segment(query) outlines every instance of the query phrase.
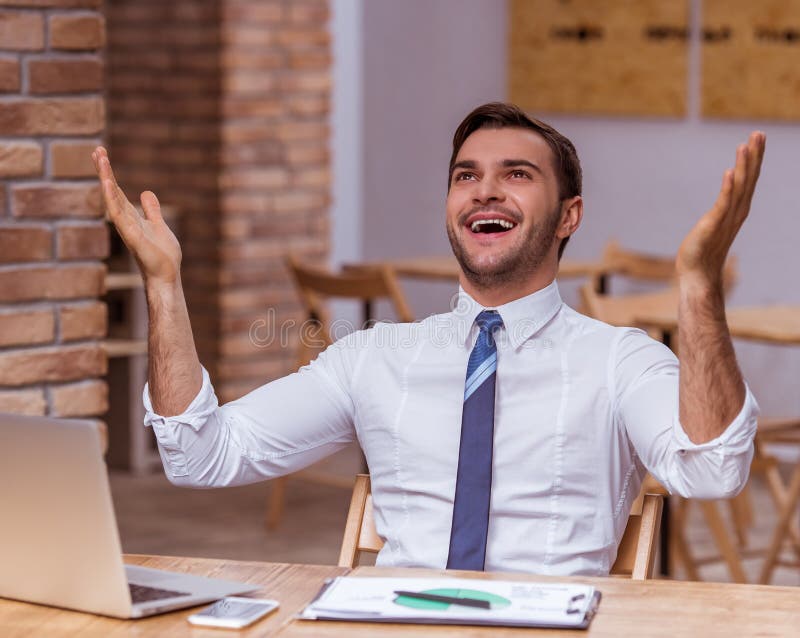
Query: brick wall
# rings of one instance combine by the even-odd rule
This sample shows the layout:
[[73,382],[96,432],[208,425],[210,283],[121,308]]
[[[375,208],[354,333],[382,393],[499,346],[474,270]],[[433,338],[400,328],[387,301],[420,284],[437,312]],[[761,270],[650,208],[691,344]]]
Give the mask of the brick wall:
[[61,416],[92,416],[107,411],[106,356],[100,342],[106,333],[106,306],[97,300],[104,290],[104,259],[108,250],[108,236],[89,154],[104,132],[103,57],[105,29],[100,0],[0,0],[0,411]]
[[108,4],[110,151],[121,180],[131,195],[148,187],[179,209],[184,260],[183,278],[200,358],[211,372],[220,398],[227,401],[294,368],[295,354],[291,348],[281,348],[280,339],[255,344],[250,330],[266,321],[273,326],[300,317],[299,305],[282,262],[288,250],[319,261],[327,255],[330,178],[328,115],[330,107],[330,45],[328,0],[176,0],[170,3],[152,0],[117,0]]

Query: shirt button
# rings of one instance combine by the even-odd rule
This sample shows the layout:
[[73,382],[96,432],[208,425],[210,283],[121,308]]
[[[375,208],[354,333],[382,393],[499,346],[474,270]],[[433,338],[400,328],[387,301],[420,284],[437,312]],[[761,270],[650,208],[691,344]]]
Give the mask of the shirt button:
[[684,456],[686,455],[687,451],[686,449],[679,449],[678,451],[679,455]]

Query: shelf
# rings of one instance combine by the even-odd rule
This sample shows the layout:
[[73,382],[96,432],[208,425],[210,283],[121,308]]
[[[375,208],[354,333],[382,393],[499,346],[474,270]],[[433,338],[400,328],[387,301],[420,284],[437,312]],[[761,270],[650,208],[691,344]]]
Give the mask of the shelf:
[[143,288],[143,281],[139,273],[111,272],[106,274],[105,279],[105,285],[106,291],[129,289],[138,289]]
[[134,356],[147,354],[147,341],[143,339],[106,339],[103,343],[103,347],[106,351],[106,353],[109,358]]

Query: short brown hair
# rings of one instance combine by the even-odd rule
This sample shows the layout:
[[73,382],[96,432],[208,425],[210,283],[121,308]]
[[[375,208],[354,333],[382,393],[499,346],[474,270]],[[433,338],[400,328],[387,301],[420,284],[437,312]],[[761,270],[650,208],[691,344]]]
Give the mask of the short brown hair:
[[[559,188],[559,197],[562,201],[582,194],[582,171],[576,149],[571,141],[551,126],[537,119],[528,117],[523,110],[513,104],[498,102],[491,102],[475,108],[461,123],[456,130],[453,139],[453,149],[448,170],[448,192],[450,188],[455,161],[462,146],[471,133],[483,128],[519,128],[532,130],[543,138],[552,151],[555,159],[554,166]],[[560,259],[569,238],[562,239],[558,254]]]

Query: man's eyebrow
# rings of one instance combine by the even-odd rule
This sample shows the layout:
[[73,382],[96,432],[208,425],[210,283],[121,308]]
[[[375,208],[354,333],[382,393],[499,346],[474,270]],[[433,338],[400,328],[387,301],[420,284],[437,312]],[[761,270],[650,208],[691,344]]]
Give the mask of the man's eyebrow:
[[474,169],[477,167],[477,163],[472,160],[462,160],[453,164],[452,171],[459,169]]
[[501,162],[501,166],[505,168],[511,168],[519,166],[524,166],[532,169],[541,174],[543,174],[542,169],[537,165],[528,160],[524,159],[506,159]]

